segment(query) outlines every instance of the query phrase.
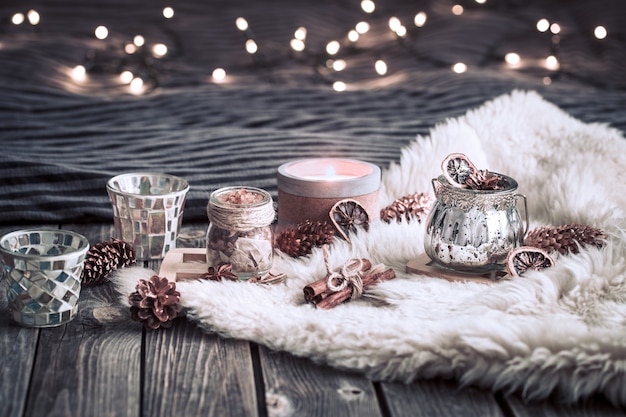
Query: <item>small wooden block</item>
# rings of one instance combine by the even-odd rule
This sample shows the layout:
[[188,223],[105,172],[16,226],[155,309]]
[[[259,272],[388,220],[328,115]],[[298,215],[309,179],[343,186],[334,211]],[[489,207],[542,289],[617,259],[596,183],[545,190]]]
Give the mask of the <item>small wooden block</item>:
[[453,282],[474,282],[488,284],[497,283],[501,277],[502,277],[506,274],[502,271],[497,271],[492,273],[478,274],[467,273],[463,272],[445,269],[438,266],[424,253],[407,263],[406,268],[407,273],[423,274],[432,277],[444,279]]
[[180,281],[197,279],[208,272],[205,248],[175,248],[168,252],[162,262],[159,272],[159,276],[166,277],[172,281]]

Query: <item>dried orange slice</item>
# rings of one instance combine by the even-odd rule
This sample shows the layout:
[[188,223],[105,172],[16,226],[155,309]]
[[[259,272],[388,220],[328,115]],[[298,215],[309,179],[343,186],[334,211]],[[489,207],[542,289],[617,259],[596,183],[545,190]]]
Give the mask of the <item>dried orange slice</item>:
[[542,270],[554,266],[554,261],[546,251],[537,247],[527,246],[522,246],[512,250],[507,256],[506,265],[507,272],[514,277],[518,277],[528,270]]
[[466,182],[472,174],[478,171],[476,167],[465,154],[459,153],[451,153],[443,161],[441,166],[444,176],[450,184],[457,187],[466,188]]
[[350,240],[348,235],[357,231],[357,228],[362,228],[367,231],[369,228],[369,215],[363,206],[355,200],[351,199],[345,199],[334,204],[329,213],[331,220],[341,237],[342,237],[349,242]]

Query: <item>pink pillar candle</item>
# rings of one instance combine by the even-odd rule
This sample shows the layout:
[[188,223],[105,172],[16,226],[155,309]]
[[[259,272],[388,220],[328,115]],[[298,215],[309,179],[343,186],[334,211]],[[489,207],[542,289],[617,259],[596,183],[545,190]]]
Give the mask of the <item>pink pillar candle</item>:
[[278,226],[296,225],[306,220],[317,221],[330,221],[329,213],[335,203],[345,199],[352,199],[360,203],[368,213],[370,220],[379,219],[379,199],[378,195],[381,179],[381,172],[379,167],[370,163],[351,159],[327,158],[303,159],[285,163],[278,168]]

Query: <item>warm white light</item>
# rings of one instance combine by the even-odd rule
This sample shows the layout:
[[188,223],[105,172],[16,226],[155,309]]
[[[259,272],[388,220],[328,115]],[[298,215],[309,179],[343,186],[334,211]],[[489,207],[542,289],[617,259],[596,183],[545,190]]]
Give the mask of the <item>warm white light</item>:
[[291,39],[290,44],[291,48],[295,51],[300,52],[304,50],[305,48],[305,44],[302,40],[293,38],[295,39]]
[[560,66],[560,64],[558,60],[555,56],[551,55],[546,58],[545,65],[547,69],[553,70],[557,70]]
[[373,13],[375,10],[375,3],[371,0],[362,0],[361,3],[361,7],[364,12],[369,13]]
[[539,32],[545,32],[550,28],[550,24],[548,20],[544,18],[542,18],[537,22],[536,27]]
[[521,59],[519,55],[519,54],[512,52],[506,54],[504,58],[506,63],[510,65],[511,66],[519,66]]
[[132,72],[127,70],[125,71],[123,71],[120,75],[120,81],[125,84],[128,84],[133,80],[134,76]]
[[427,20],[427,15],[424,11],[420,12],[415,15],[414,22],[415,26],[420,27],[424,26]]
[[174,15],[174,9],[171,7],[165,7],[162,12],[164,17],[168,19],[172,18]]
[[333,83],[333,89],[338,92],[341,92],[346,90],[346,86],[347,87],[345,83],[341,81],[337,81]]
[[561,29],[559,24],[555,23],[554,23],[550,25],[550,30],[553,34],[557,34],[560,33]]
[[486,2],[486,0],[474,0],[477,2],[475,3],[481,4],[485,4]]
[[25,18],[23,14],[21,13],[15,13],[12,17],[11,21],[12,21],[13,24],[18,25],[22,24],[24,22]]
[[124,48],[125,52],[130,55],[130,54],[134,54],[137,50],[137,48],[135,44],[131,43],[127,43]]
[[214,81],[219,82],[223,82],[226,77],[226,71],[222,68],[216,68],[212,73],[212,77]]
[[338,59],[338,60],[333,61],[332,66],[333,69],[338,72],[344,70],[347,66],[347,65],[346,61],[342,59]]
[[40,16],[38,12],[33,9],[32,9],[28,11],[27,16],[29,21],[31,25],[36,25],[40,23]]
[[402,24],[400,20],[396,17],[391,17],[388,22],[389,28],[394,32],[396,32],[398,28],[402,26]]
[[458,16],[463,14],[464,10],[463,6],[457,4],[452,7],[452,12],[453,14]]
[[299,27],[294,33],[294,38],[299,40],[303,41],[306,39],[307,31],[305,27]]
[[403,37],[406,36],[407,32],[407,28],[405,26],[401,25],[401,26],[397,28],[395,32],[399,37]]
[[334,40],[334,41],[329,42],[326,46],[326,50],[329,55],[334,55],[338,53],[340,48],[340,44],[339,42]]
[[348,36],[349,41],[353,42],[357,42],[360,36],[357,30],[350,30],[348,33],[347,38]]
[[238,17],[235,22],[236,23],[236,27],[241,31],[245,31],[249,28],[248,23],[246,19],[242,17]]
[[380,75],[384,75],[387,73],[388,69],[387,64],[382,60],[377,60],[375,63],[375,71]]
[[154,56],[158,58],[161,57],[165,56],[167,54],[168,50],[167,46],[161,43],[160,43],[153,45],[152,51]]
[[136,35],[133,40],[133,43],[138,47],[140,47],[144,45],[145,41],[144,37],[140,35]]
[[360,34],[364,34],[368,32],[370,29],[370,24],[364,21],[360,21],[355,27],[355,30]]
[[99,26],[95,29],[95,33],[94,31],[96,38],[97,38],[102,40],[107,38],[108,36],[108,29],[104,26]]
[[467,65],[463,63],[459,62],[460,63],[456,63],[452,66],[452,70],[456,73],[460,74],[466,72],[467,70]]
[[82,65],[77,65],[72,69],[71,73],[71,77],[76,81],[83,82],[86,78],[86,68]]
[[245,48],[248,53],[251,54],[255,54],[258,50],[258,46],[256,43],[253,39],[248,39],[245,44]]
[[598,39],[604,39],[606,38],[608,34],[607,29],[603,26],[597,26],[594,30],[594,36]]
[[142,79],[138,77],[136,77],[130,82],[129,87],[131,93],[137,95],[142,93],[143,91],[144,83]]

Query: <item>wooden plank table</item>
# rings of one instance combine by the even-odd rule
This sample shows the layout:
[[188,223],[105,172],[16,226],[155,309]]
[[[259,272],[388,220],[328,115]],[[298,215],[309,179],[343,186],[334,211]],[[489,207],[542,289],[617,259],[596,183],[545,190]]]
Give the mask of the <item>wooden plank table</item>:
[[[610,405],[602,398],[595,398],[572,406],[561,404],[554,400],[526,403],[518,397],[471,388],[459,389],[454,382],[443,380],[418,381],[411,384],[374,382],[358,374],[316,365],[309,360],[274,351],[247,341],[228,339],[204,332],[183,318],[176,319],[172,328],[164,331],[146,331],[141,324],[130,320],[129,311],[120,305],[111,285],[83,288],[79,302],[79,313],[73,321],[60,327],[41,329],[19,327],[9,321],[5,294],[0,297],[0,356],[2,363],[0,394],[0,416],[14,417],[31,416],[132,416],[136,417],[181,416],[373,416],[500,416],[504,417],[573,416],[626,416],[626,412]],[[86,236],[92,244],[110,239],[113,225],[62,225],[64,229],[73,230]],[[187,247],[202,245],[200,234],[194,234],[202,225],[184,227],[193,238],[180,240]],[[145,263],[157,271],[159,263]],[[1,233],[17,229],[0,228]]]

